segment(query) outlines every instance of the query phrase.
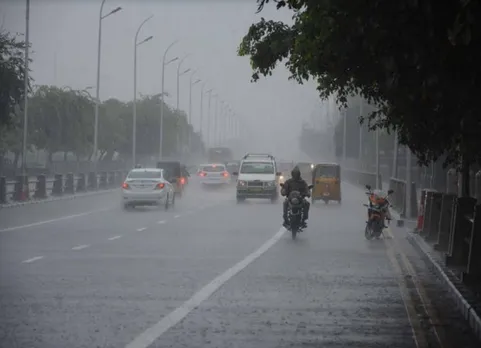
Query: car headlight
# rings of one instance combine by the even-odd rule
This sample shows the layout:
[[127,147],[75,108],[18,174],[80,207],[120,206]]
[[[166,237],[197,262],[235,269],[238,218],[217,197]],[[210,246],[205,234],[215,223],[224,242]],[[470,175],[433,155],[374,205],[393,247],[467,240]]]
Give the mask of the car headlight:
[[246,182],[241,180],[240,179],[237,183],[238,186],[245,186],[246,184]]

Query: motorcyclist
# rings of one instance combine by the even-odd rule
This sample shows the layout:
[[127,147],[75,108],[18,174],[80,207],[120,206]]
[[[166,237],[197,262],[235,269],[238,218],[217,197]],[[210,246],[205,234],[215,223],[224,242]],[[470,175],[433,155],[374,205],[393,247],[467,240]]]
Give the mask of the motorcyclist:
[[[387,204],[384,207],[382,214],[382,219],[384,226],[384,228],[388,228],[387,227],[385,223],[385,220],[389,220],[388,221],[392,220],[392,216],[389,208],[389,204],[388,195],[384,191],[376,189],[376,190],[372,191],[372,193],[370,199],[371,204],[375,204],[379,203],[384,204],[387,200]],[[369,217],[369,211],[368,213],[368,219]]]
[[[299,168],[296,166],[291,172],[291,178],[285,181],[281,193],[282,196],[288,197],[292,191],[299,191],[303,198],[310,196],[310,191],[307,182],[301,178],[301,174]],[[303,216],[302,227],[304,228],[308,227],[306,223],[308,219],[310,204],[307,200],[303,199]],[[286,199],[283,203],[283,226],[287,228],[289,224],[288,219],[288,200]]]

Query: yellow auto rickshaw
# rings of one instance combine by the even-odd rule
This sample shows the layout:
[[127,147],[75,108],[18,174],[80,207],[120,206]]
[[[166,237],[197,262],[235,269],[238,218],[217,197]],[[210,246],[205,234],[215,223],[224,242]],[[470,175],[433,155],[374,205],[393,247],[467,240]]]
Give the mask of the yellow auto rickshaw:
[[332,163],[316,164],[312,171],[312,181],[313,187],[311,196],[313,203],[322,199],[327,204],[331,201],[336,201],[341,205],[341,189],[340,166],[339,164]]

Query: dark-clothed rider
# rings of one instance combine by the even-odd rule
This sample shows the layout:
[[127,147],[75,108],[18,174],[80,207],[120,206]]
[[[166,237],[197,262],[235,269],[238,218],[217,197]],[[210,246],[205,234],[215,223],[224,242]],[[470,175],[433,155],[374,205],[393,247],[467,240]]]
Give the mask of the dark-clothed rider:
[[[296,166],[291,172],[291,178],[285,181],[284,185],[281,191],[282,196],[288,197],[292,191],[298,191],[304,197],[310,197],[310,191],[307,182],[301,178],[301,174],[299,168]],[[306,222],[308,219],[310,204],[307,200],[303,199],[303,219],[302,223],[304,228],[308,227],[307,226]],[[283,203],[283,226],[286,227],[288,226],[288,214],[287,216],[288,208],[288,203],[287,198]]]

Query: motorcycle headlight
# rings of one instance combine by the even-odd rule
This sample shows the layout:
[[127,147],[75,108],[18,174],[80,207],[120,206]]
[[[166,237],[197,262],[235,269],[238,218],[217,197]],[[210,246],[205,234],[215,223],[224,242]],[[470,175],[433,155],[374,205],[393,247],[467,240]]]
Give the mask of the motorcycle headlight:
[[241,180],[240,179],[237,183],[238,186],[245,186],[246,184],[246,182]]
[[299,199],[295,197],[296,198],[292,198],[291,201],[291,203],[295,205],[299,204]]

